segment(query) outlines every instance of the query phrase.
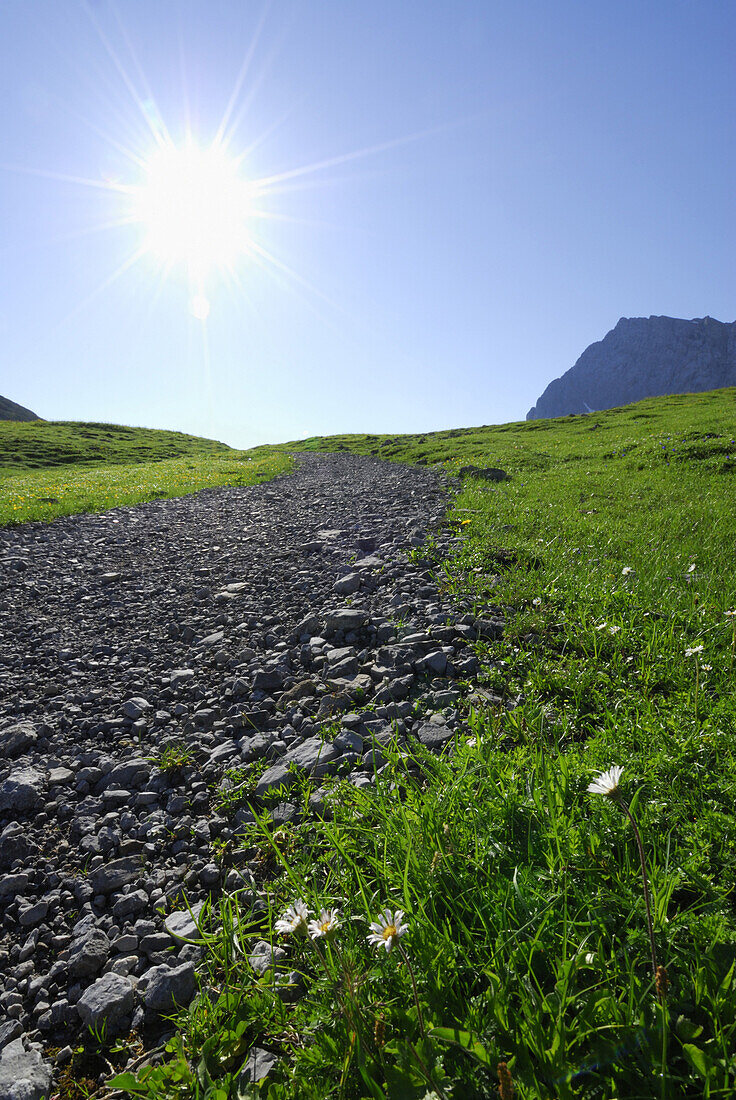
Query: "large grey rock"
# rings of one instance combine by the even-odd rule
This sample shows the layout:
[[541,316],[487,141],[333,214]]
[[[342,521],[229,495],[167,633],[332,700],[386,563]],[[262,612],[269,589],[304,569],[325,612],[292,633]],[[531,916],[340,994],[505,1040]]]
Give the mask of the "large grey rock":
[[139,789],[146,783],[150,775],[152,766],[150,760],[142,758],[134,758],[123,762],[113,767],[106,777],[105,784],[107,788],[129,790]]
[[39,1051],[34,1046],[26,1052],[21,1038],[17,1038],[5,1046],[0,1055],[0,1100],[40,1100],[49,1096],[51,1083],[51,1067],[43,1061]]
[[183,1007],[189,1004],[196,990],[196,981],[194,964],[190,962],[174,967],[169,967],[165,964],[155,966],[146,971],[142,979],[145,983],[144,1002],[148,1011],[160,1014],[172,1012],[177,1006]]
[[23,753],[37,741],[38,736],[34,727],[31,722],[24,720],[11,724],[0,731],[0,758],[12,759]]
[[359,590],[361,583],[361,578],[359,572],[350,572],[336,581],[333,585],[333,591],[340,595],[351,595]]
[[317,765],[328,763],[338,758],[341,754],[341,749],[332,742],[321,740],[317,735],[307,739],[297,746],[286,753],[282,759],[282,763],[286,765],[293,764],[299,769],[309,773],[313,771]]
[[87,977],[100,972],[107,960],[110,948],[110,942],[108,936],[101,928],[91,927],[82,932],[81,936],[75,939],[71,945],[68,966],[70,976],[77,978],[82,977]]
[[257,1084],[265,1079],[272,1071],[278,1062],[278,1055],[263,1048],[253,1047],[250,1052],[247,1060],[240,1072],[238,1079],[239,1085],[243,1087],[243,1092],[245,1095],[248,1085]]
[[687,320],[661,316],[645,318],[621,318],[604,339],[589,346],[570,370],[549,384],[535,406],[527,414],[527,420],[576,414],[582,414],[623,405],[649,397],[678,393],[697,392],[736,385],[736,323],[723,323],[709,317]]
[[115,1034],[128,1025],[135,1002],[135,988],[130,978],[109,971],[87,988],[77,1003],[77,1009],[82,1022],[87,1026],[98,1029],[105,1025],[107,1035]]
[[338,633],[358,630],[368,619],[367,613],[356,608],[341,608],[330,613],[326,618],[324,631],[327,638]]
[[453,732],[443,720],[438,716],[433,716],[436,720],[423,723],[416,732],[421,743],[426,747],[437,752],[453,737]]
[[[22,826],[17,822],[10,822],[0,835],[0,871],[8,868],[17,860],[25,861],[35,849]],[[0,878],[0,896],[2,896],[3,883]]]
[[170,936],[177,940],[202,941],[198,923],[204,902],[199,902],[189,909],[176,911],[169,914],[165,919],[165,927]]
[[129,883],[140,877],[142,868],[140,859],[133,857],[123,857],[95,869],[90,876],[90,881],[94,894],[100,894],[105,895],[117,892]]
[[41,808],[44,801],[44,792],[46,788],[46,777],[44,773],[35,768],[24,768],[13,772],[0,786],[0,814],[15,813],[27,813]]
[[286,955],[285,949],[277,946],[273,946],[266,941],[260,939],[254,945],[248,959],[249,964],[256,975],[261,977],[279,961],[283,959]]

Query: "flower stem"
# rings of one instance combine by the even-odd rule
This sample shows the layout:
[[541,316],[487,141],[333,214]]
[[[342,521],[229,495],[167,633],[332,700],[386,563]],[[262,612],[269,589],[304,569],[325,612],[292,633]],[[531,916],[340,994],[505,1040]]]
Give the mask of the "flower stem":
[[422,1038],[426,1038],[423,1019],[419,1002],[417,988],[414,973],[404,948],[398,943],[398,948],[404,962],[408,970],[412,984],[415,1003],[417,1008],[419,1027]]
[[695,700],[694,707],[696,728],[698,725],[698,701],[699,679],[699,663],[698,658],[696,655],[695,668]]
[[651,950],[652,974],[656,980],[657,967],[655,947],[648,881],[645,859],[641,836],[634,817],[627,804],[622,798],[618,797],[616,802],[629,819],[636,839],[639,853],[641,868],[649,937]]

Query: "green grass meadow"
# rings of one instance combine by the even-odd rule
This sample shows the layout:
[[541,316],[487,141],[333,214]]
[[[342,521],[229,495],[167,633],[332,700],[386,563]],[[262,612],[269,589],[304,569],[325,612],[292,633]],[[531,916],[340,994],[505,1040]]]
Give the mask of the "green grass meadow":
[[180,433],[104,424],[0,421],[0,525],[52,520],[63,515],[97,511],[164,498],[182,496],[206,487],[225,485],[249,485],[291,470],[291,460],[282,452],[255,457],[220,443]]
[[[503,639],[479,644],[481,697],[468,683],[463,732],[444,755],[389,753],[389,765],[369,788],[357,789],[340,776],[328,781],[325,818],[276,826],[267,806],[255,805],[258,821],[217,856],[227,868],[248,862],[256,879],[212,906],[201,922],[206,949],[199,996],[181,1018],[161,1062],[116,1079],[127,1095],[204,1100],[262,1097],[272,1100],[470,1100],[514,1096],[523,1100],[733,1098],[736,1094],[736,697],[736,390],[657,399],[593,415],[410,436],[343,436],[257,449],[250,456],[267,462],[296,449],[351,451],[456,470],[469,463],[502,467],[511,477],[497,484],[465,477],[449,514],[458,539],[444,560],[431,543],[413,553],[427,562],[444,588],[480,616],[500,610],[507,623]],[[300,898],[325,927],[326,935],[283,934],[275,925]],[[389,952],[368,942],[370,925],[386,907],[409,927]],[[246,959],[258,939],[286,951],[263,976],[257,976]],[[590,781],[615,764],[624,769],[615,798],[588,792]],[[642,835],[654,941],[649,936],[639,852],[626,803]],[[262,1080],[252,1068],[255,1049],[275,1064]]]

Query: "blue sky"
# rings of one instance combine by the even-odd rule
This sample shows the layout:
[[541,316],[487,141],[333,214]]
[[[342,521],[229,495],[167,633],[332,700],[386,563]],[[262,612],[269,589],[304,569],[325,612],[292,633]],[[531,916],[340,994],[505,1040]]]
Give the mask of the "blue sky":
[[[521,420],[547,384],[625,315],[736,318],[734,181],[736,174],[736,8],[730,1],[416,0],[205,0],[66,0],[3,0],[0,10],[0,393],[51,419],[110,421],[194,432],[241,446],[346,431],[399,432]],[[141,187],[158,132],[180,147],[188,131],[203,148],[212,143],[229,105],[226,138],[243,180],[283,179],[262,190],[247,224],[258,251],[240,255],[228,276],[216,269],[207,276],[208,318],[193,317],[191,284],[180,264],[163,277],[161,257],[140,253],[145,227],[130,220],[125,187]]]

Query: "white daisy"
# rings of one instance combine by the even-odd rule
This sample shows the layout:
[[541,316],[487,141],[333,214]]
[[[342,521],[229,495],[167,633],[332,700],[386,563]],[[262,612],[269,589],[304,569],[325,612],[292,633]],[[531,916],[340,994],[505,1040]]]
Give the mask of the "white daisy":
[[694,564],[690,564],[687,570],[687,573],[690,574],[694,572],[697,566],[693,563]]
[[381,914],[378,920],[370,924],[371,931],[367,938],[367,943],[379,949],[383,946],[388,954],[397,942],[409,930],[409,925],[401,922],[405,912],[400,910],[392,911],[387,908]]
[[633,568],[629,566],[625,566],[622,570],[622,575],[626,576],[631,574],[633,572]]
[[311,939],[315,940],[322,938],[329,940],[333,938],[341,923],[338,915],[340,910],[334,909],[322,909],[318,919],[310,921],[308,925],[308,932]]
[[275,930],[284,935],[289,935],[298,934],[305,935],[307,931],[307,924],[310,911],[302,899],[298,899],[294,904],[287,909],[282,918],[275,922]]
[[701,643],[700,645],[690,648],[685,649],[685,656],[688,657],[695,656],[703,652],[704,647]]
[[587,789],[589,793],[600,794],[610,798],[616,794],[623,770],[622,766],[615,765],[606,771],[602,772],[594,781],[590,783]]

